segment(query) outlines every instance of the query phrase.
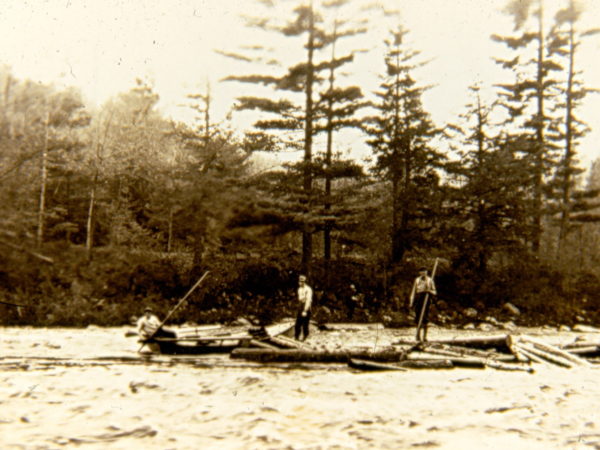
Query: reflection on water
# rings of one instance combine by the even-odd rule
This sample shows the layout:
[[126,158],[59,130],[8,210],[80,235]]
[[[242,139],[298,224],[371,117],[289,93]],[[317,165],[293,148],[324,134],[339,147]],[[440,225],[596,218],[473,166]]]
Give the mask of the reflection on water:
[[[130,448],[395,448],[491,448],[600,448],[600,418],[597,412],[598,375],[594,369],[576,370],[540,367],[535,375],[487,370],[465,370],[356,373],[341,365],[290,364],[268,365],[229,359],[227,355],[183,356],[139,355],[136,338],[125,338],[125,328],[91,329],[54,329],[0,328],[0,448],[61,448],[65,447]],[[343,345],[386,346],[398,338],[412,336],[412,330],[365,330],[357,332],[339,331],[313,334],[312,343],[333,348]],[[572,340],[575,335],[545,331],[546,339]],[[432,338],[456,332],[433,330]],[[539,330],[527,330],[530,335]]]

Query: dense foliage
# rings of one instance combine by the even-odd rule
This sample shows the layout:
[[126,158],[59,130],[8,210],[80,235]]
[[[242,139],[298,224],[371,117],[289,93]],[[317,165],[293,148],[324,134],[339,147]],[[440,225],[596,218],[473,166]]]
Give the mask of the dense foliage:
[[[205,322],[233,320],[242,315],[263,323],[293,315],[297,274],[307,272],[316,295],[315,320],[378,320],[406,324],[406,300],[417,268],[438,261],[439,321],[467,322],[464,309],[475,307],[481,320],[486,316],[529,323],[571,323],[596,321],[600,304],[598,202],[600,163],[593,164],[587,183],[582,180],[576,149],[587,128],[577,111],[582,99],[589,92],[574,64],[579,38],[595,35],[596,30],[578,31],[579,10],[568,0],[547,31],[542,0],[510,1],[507,10],[515,19],[514,35],[492,37],[510,52],[496,59],[515,79],[492,86],[494,98],[482,97],[483,86],[475,85],[453,124],[434,124],[421,99],[430,87],[419,84],[420,55],[406,44],[407,30],[394,24],[384,43],[379,87],[361,85],[351,78],[358,47],[339,53],[340,41],[369,35],[370,26],[338,16],[346,8],[361,8],[360,0],[326,2],[320,10],[313,2],[299,2],[291,21],[275,25],[268,20],[269,2],[263,2],[266,19],[256,22],[264,32],[278,34],[302,56],[276,75],[271,68],[258,75],[240,72],[226,81],[262,86],[263,94],[241,96],[233,112],[253,111],[258,117],[252,130],[234,130],[229,122],[216,123],[211,117],[211,91],[189,94],[190,106],[200,114],[193,123],[176,123],[158,113],[159,96],[143,81],[95,110],[87,109],[78,92],[16,79],[7,68],[0,72],[0,313],[3,323],[49,325],[126,324],[148,303],[164,316],[203,272],[211,271],[207,281],[173,320]],[[337,138],[353,132],[371,156],[361,161],[348,158]],[[269,167],[263,155],[288,151],[302,151],[299,161]],[[266,48],[260,57],[226,53],[242,61],[265,62]],[[502,307],[509,301],[523,312],[516,320]],[[349,284],[355,284],[361,294],[359,305],[350,301]]]

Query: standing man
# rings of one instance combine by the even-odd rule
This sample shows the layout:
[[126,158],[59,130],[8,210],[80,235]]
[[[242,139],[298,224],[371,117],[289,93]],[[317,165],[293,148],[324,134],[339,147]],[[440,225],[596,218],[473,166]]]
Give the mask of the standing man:
[[[415,316],[415,322],[417,327],[416,332],[416,341],[426,341],[428,319],[429,307],[435,295],[437,295],[435,285],[433,279],[429,277],[427,268],[423,267],[419,269],[419,276],[415,279],[411,293],[410,298],[409,308],[414,306]],[[420,335],[420,330],[419,326],[421,315],[422,317],[422,321],[423,335],[421,339]]]
[[295,325],[295,339],[300,341],[300,335],[303,334],[302,340],[305,341],[309,334],[309,322],[310,322],[313,293],[312,289],[306,282],[306,275],[300,275],[298,281],[299,281],[299,285],[297,293],[298,301],[298,312]]

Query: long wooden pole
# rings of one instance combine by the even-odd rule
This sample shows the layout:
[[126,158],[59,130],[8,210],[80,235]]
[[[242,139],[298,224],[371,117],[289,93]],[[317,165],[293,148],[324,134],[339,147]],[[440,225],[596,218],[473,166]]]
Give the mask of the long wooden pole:
[[[429,300],[429,293],[427,293],[421,309],[419,320],[417,327],[417,337],[422,327],[425,314]],[[436,258],[434,264],[431,277],[433,281],[434,278],[438,263],[438,258]]]
[[138,350],[139,353],[144,346],[145,346],[146,342],[153,338],[154,336],[161,328],[173,314],[184,302],[191,294],[201,283],[210,271],[206,271],[202,276],[192,287],[186,294],[177,304],[167,315],[159,325],[155,331],[144,341]]

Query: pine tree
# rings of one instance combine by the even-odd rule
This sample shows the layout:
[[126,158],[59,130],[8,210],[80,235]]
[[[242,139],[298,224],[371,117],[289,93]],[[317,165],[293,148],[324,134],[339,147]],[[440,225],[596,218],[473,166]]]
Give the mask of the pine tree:
[[419,53],[405,49],[403,39],[407,32],[402,30],[392,33],[391,39],[386,40],[387,52],[385,59],[387,72],[377,93],[378,101],[374,106],[378,114],[371,118],[366,130],[370,137],[368,142],[376,156],[375,172],[391,183],[392,199],[391,256],[392,264],[400,263],[406,251],[423,241],[423,230],[429,226],[431,217],[429,201],[436,192],[439,179],[436,169],[442,164],[443,155],[432,146],[432,141],[439,133],[424,109],[420,98],[427,88],[418,86],[410,73],[418,66],[414,59]]
[[577,30],[576,26],[582,12],[573,0],[569,0],[566,8],[558,11],[555,18],[555,25],[551,34],[552,38],[549,48],[549,52],[565,60],[566,72],[566,82],[558,88],[562,99],[556,106],[557,110],[564,112],[564,119],[562,125],[557,131],[557,141],[562,144],[562,155],[555,176],[553,186],[556,192],[559,215],[559,226],[557,250],[557,256],[562,254],[571,225],[572,214],[584,213],[587,209],[585,198],[589,197],[576,189],[576,176],[584,171],[577,166],[577,146],[580,139],[589,131],[589,126],[578,117],[577,110],[583,100],[590,90],[584,87],[579,77],[580,73],[576,69],[576,58],[577,50],[581,43],[580,38],[597,34],[599,30],[589,30],[582,33]]
[[456,135],[457,144],[455,150],[459,159],[446,167],[454,182],[448,183],[449,195],[445,213],[450,217],[446,222],[450,224],[446,240],[453,243],[459,254],[458,258],[467,269],[475,272],[477,280],[484,280],[489,260],[495,252],[519,249],[527,228],[523,215],[526,209],[523,199],[523,186],[526,182],[528,174],[520,166],[520,162],[514,158],[510,141],[505,140],[502,135],[494,134],[494,125],[490,120],[496,105],[487,105],[482,102],[479,87],[473,86],[471,90],[473,101],[467,105],[467,111],[460,116],[462,124],[448,126]]
[[532,232],[530,241],[533,252],[539,253],[542,230],[542,220],[545,210],[545,198],[546,182],[556,163],[556,145],[549,136],[556,127],[556,117],[550,117],[548,104],[555,100],[554,88],[559,81],[553,77],[564,69],[548,53],[549,40],[544,25],[544,0],[511,0],[505,10],[514,18],[514,36],[491,36],[494,40],[504,44],[516,54],[513,59],[495,59],[502,67],[515,73],[515,83],[499,84],[501,101],[508,113],[508,118],[504,126],[517,137],[512,141],[520,143],[517,154],[521,155],[523,163],[529,167],[531,180],[530,185]]

